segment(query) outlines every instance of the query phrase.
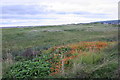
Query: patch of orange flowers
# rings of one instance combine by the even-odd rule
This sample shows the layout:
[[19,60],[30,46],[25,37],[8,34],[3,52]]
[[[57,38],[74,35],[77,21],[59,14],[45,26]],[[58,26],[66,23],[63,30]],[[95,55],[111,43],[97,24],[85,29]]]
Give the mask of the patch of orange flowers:
[[[60,72],[61,72],[62,61],[64,61],[64,64],[69,64],[67,62],[68,60],[76,58],[82,54],[82,52],[85,56],[87,54],[84,54],[85,52],[89,52],[90,51],[95,52],[96,50],[96,52],[101,50],[108,46],[110,44],[116,43],[114,42],[107,42],[97,41],[91,42],[87,42],[83,41],[85,42],[81,42],[74,44],[70,44],[62,46],[64,45],[56,47],[55,48],[54,46],[53,51],[59,48],[71,47],[70,48],[72,49],[68,52],[63,53],[64,57],[64,58],[59,60],[59,62],[54,62],[52,63],[52,67],[50,68],[52,73],[50,74],[53,75],[54,75]],[[76,53],[79,55],[72,55],[68,57],[69,56],[65,56],[65,54],[75,54]],[[55,58],[60,55],[56,54],[55,54],[53,58]]]

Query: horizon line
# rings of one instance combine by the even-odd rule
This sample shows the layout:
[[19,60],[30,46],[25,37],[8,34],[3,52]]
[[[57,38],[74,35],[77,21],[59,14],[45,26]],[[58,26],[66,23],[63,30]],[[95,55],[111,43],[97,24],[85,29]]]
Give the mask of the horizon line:
[[53,24],[43,25],[20,25],[16,26],[18,25],[14,26],[10,25],[12,26],[3,26],[5,27],[0,26],[0,28],[10,28],[23,27],[34,27],[35,26],[35,27],[39,26],[43,27],[41,26],[55,26],[66,25],[79,24],[85,24],[94,23],[107,21],[120,21],[119,19],[117,20],[113,19],[115,20],[111,19],[113,20],[109,20],[97,21],[91,22],[87,22],[83,23],[85,22],[81,23],[70,23],[66,24],[68,23],[62,24]]

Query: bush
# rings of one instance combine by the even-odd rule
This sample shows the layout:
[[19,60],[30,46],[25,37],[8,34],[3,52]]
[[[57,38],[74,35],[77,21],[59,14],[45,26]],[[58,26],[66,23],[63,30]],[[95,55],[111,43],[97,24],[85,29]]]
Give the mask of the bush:
[[43,78],[48,76],[50,72],[50,70],[51,64],[47,62],[43,59],[37,58],[34,59],[22,62],[18,62],[9,68],[9,69],[3,77],[4,78]]

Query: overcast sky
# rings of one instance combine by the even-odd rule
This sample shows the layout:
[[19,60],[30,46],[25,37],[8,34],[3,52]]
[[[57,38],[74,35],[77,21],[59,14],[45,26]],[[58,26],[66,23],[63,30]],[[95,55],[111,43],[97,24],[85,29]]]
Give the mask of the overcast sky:
[[30,25],[28,26],[37,25],[57,25],[62,24],[79,23],[84,23],[96,21],[111,20],[119,19],[118,18],[118,1],[120,0],[0,0],[0,27],[9,26],[23,26]]

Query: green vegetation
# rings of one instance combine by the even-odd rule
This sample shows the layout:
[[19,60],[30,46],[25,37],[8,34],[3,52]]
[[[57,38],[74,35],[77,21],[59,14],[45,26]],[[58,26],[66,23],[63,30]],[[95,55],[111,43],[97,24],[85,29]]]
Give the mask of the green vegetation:
[[2,77],[5,78],[3,77],[8,78],[45,78],[48,74],[49,76],[50,70],[50,63],[48,63],[43,59],[40,60],[40,58],[34,58],[36,59],[21,62],[18,62],[8,69],[8,74],[7,72],[5,76]]
[[[114,27],[114,25],[108,25],[97,23],[95,24],[88,24],[70,25],[52,26],[36,27],[16,28],[3,28],[2,31],[2,43],[3,47],[2,48],[3,66],[3,78],[113,78],[118,77],[118,73],[115,71],[118,69],[117,62],[117,45],[118,31],[118,27]],[[96,45],[100,43],[100,44],[105,45],[107,41],[108,42],[115,42],[115,44],[107,46],[107,47],[102,50],[98,51],[91,51],[90,49],[83,45],[82,46],[76,45],[80,42],[84,42],[82,41],[86,41],[85,44],[86,46],[86,42],[90,42],[90,43],[90,45],[94,45],[91,42],[100,41]],[[73,45],[71,48],[71,44],[75,44],[75,46]],[[84,53],[83,54],[79,56],[80,53]],[[79,57],[74,58],[72,58],[76,56],[78,56]],[[101,46],[97,46],[99,50],[99,48]],[[64,61],[64,59],[66,61],[66,65]],[[74,54],[69,54],[69,53],[73,53]]]

